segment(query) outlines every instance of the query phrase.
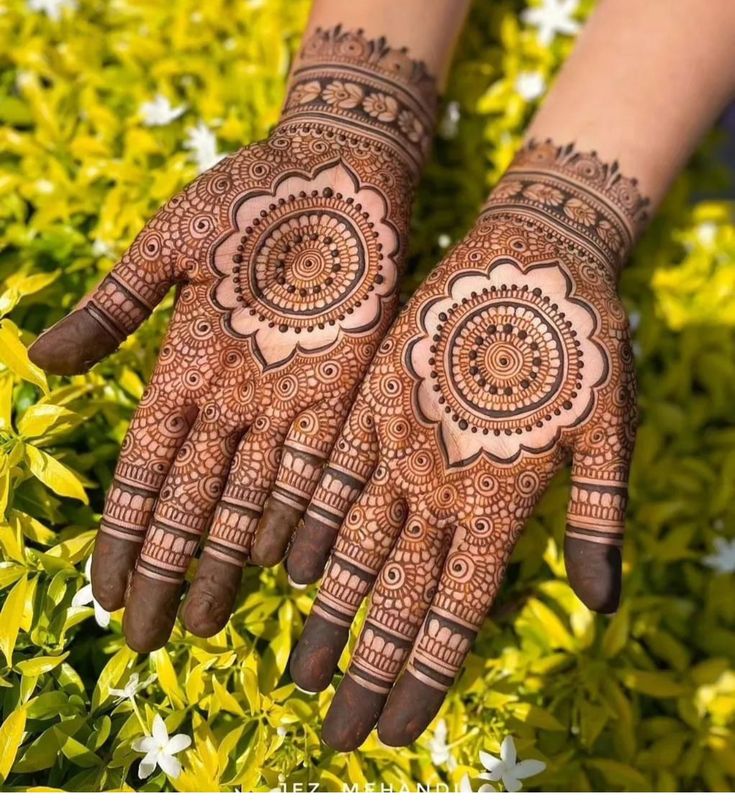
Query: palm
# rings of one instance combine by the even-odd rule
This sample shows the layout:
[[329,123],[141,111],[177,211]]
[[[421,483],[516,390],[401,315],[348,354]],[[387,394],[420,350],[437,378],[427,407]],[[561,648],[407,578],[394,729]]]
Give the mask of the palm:
[[[379,717],[380,738],[394,746],[416,738],[436,713],[496,595],[516,539],[553,474],[571,457],[572,483],[565,547],[570,583],[588,607],[608,613],[617,607],[620,589],[620,555],[628,466],[634,438],[635,382],[625,314],[615,292],[614,262],[598,258],[612,238],[604,219],[585,201],[557,196],[524,175],[502,184],[472,231],[417,291],[379,348],[327,468],[325,483],[333,484],[348,467],[364,481],[358,498],[345,516],[313,610],[293,660],[292,673],[301,686],[314,691],[330,680],[350,622],[364,596],[372,589],[369,612],[349,670],[325,722],[325,738],[338,749],[355,748]],[[312,546],[302,545],[298,534],[287,564],[295,580],[314,579],[335,531],[317,527],[308,511],[304,530],[310,531]],[[539,224],[534,196],[543,194],[544,216]],[[589,239],[578,246],[577,216]],[[311,508],[329,494],[319,486]],[[551,226],[549,217],[558,212],[561,223]]]
[[[242,565],[251,554],[253,536],[269,497],[266,531],[253,558],[270,565],[281,558],[363,374],[396,309],[397,265],[401,258],[408,205],[409,185],[382,152],[366,143],[349,145],[345,137],[313,128],[245,149],[199,178],[154,218],[111,274],[85,304],[34,346],[33,358],[56,372],[79,372],[110,350],[147,315],[173,282],[180,287],[170,326],[155,370],[124,443],[112,488],[109,492],[94,561],[93,581],[96,597],[110,610],[121,606],[128,591],[125,627],[129,643],[142,650],[158,647],[167,639],[178,604],[178,589],[202,535],[209,529],[207,544],[185,611],[186,624],[196,633],[211,634],[225,624],[233,603]],[[59,354],[59,339],[67,341],[67,350]]]

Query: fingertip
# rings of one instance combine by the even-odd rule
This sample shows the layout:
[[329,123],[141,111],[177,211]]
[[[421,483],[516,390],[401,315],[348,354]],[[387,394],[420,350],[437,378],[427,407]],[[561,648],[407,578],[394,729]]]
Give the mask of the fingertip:
[[356,682],[348,673],[342,680],[333,700],[324,722],[321,735],[324,742],[332,748],[341,752],[348,752],[357,749],[366,739],[375,725],[385,702],[386,696],[367,689]]
[[336,530],[319,523],[307,513],[302,525],[297,528],[286,562],[287,573],[294,582],[306,585],[318,581],[322,576],[336,536]]
[[411,672],[404,672],[392,691],[378,722],[378,737],[383,744],[390,747],[403,747],[411,744],[422,734],[437,714],[447,692],[427,685],[420,681]]
[[293,652],[290,663],[290,674],[295,684],[300,688],[310,692],[321,692],[329,685],[336,670],[339,659],[348,637],[349,628],[336,625],[317,615],[312,613],[305,624],[302,635]]
[[281,562],[285,555],[293,532],[302,515],[302,510],[289,505],[271,496],[266,503],[255,534],[250,556],[250,560],[253,564],[263,567],[272,567]]
[[590,610],[605,614],[612,614],[618,609],[622,590],[622,558],[621,549],[618,544],[607,544],[588,541],[566,536],[564,546],[565,564],[570,585],[578,597]]
[[114,538],[101,531],[97,535],[91,566],[91,584],[94,598],[106,611],[113,612],[124,606],[129,583],[132,575],[139,550],[139,543]]
[[196,636],[209,637],[213,636],[223,629],[230,617],[234,608],[242,576],[242,566],[217,559],[205,550],[201,557],[195,577],[188,591],[181,610],[181,620],[185,629]]
[[181,585],[152,579],[139,573],[134,573],[131,583],[123,619],[123,631],[128,647],[139,653],[148,653],[164,646],[168,641],[174,625],[179,604]]
[[31,361],[46,372],[57,375],[73,375],[86,372],[98,361],[116,349],[120,343],[89,312],[85,307],[72,312],[38,337],[28,350],[28,354]]

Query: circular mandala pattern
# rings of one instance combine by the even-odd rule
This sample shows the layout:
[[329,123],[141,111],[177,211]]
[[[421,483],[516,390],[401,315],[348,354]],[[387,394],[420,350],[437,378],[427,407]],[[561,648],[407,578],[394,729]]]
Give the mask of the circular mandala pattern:
[[388,208],[386,195],[370,186],[362,186],[354,173],[342,165],[325,166],[311,178],[285,174],[273,190],[246,195],[234,212],[233,230],[213,249],[213,266],[220,278],[211,293],[218,308],[227,313],[225,329],[236,337],[254,337],[260,360],[267,365],[284,362],[297,349],[304,353],[323,351],[335,342],[343,330],[360,339],[382,319],[385,299],[395,293],[396,275],[395,256],[399,249],[398,233],[386,220]]
[[594,412],[595,390],[607,380],[609,357],[596,335],[598,320],[591,307],[575,295],[575,280],[561,263],[541,263],[528,268],[511,259],[498,259],[481,272],[475,270],[457,271],[446,284],[444,293],[425,304],[416,318],[423,329],[406,350],[414,376],[419,380],[415,395],[423,423],[437,426],[445,462],[452,466],[468,465],[483,452],[506,463],[515,461],[522,451],[541,453],[556,445],[564,431],[577,426]]
[[434,376],[440,402],[461,428],[497,434],[529,431],[558,415],[560,409],[569,409],[582,379],[582,351],[578,348],[573,327],[556,305],[538,289],[531,290],[527,286],[489,287],[457,303],[437,326],[438,339],[431,349],[435,360]]
[[310,331],[319,326],[334,325],[361,304],[381,280],[382,259],[369,214],[352,198],[333,193],[327,187],[319,199],[319,212],[314,212],[314,198],[308,193],[281,199],[260,216],[253,219],[241,239],[241,245],[234,257],[233,274],[237,297],[241,304],[262,321],[278,327],[282,332],[292,328],[298,333],[303,329]]

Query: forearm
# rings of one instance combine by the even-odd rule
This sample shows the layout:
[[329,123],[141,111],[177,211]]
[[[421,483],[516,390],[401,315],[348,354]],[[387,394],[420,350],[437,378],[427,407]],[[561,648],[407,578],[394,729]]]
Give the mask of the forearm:
[[341,142],[356,138],[372,142],[379,151],[389,154],[396,167],[394,180],[409,187],[415,185],[429,150],[435,122],[439,84],[436,76],[444,74],[468,5],[467,0],[437,0],[427,11],[418,0],[409,0],[401,5],[364,0],[340,5],[333,0],[316,0],[299,55],[293,65],[279,131],[289,136],[299,130],[328,128]]
[[574,143],[579,151],[595,150],[604,162],[618,162],[625,175],[636,177],[642,194],[648,196],[654,209],[706,130],[735,93],[735,4],[730,0],[709,0],[705,12],[699,0],[601,0],[543,105],[528,129],[528,139],[551,140],[558,144]]
[[342,0],[315,0],[311,12],[305,35],[305,41],[317,29],[331,29],[338,25],[345,31],[361,31],[369,41],[384,37],[388,46],[399,50],[404,48],[409,57],[425,64],[427,72],[436,78],[438,90],[442,90],[449,66],[455,41],[462,27],[470,4],[470,0],[431,0],[430,4],[422,0],[351,0],[348,4]]

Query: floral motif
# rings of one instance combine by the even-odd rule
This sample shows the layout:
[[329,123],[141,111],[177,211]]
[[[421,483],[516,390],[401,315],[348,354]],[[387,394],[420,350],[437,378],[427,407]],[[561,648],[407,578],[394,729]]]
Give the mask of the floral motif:
[[542,204],[558,205],[562,203],[564,195],[559,190],[547,184],[535,183],[525,187],[523,194],[529,199]]
[[398,113],[398,103],[395,98],[383,93],[376,92],[367,96],[363,103],[363,108],[370,116],[374,117],[383,122],[389,122],[394,120]]
[[564,211],[567,216],[574,221],[583,225],[589,226],[593,226],[597,219],[597,213],[587,204],[578,198],[570,198],[564,206]]
[[289,98],[289,104],[294,105],[302,105],[316,100],[321,95],[321,85],[319,81],[313,80],[296,85],[291,91]]
[[355,108],[361,104],[363,97],[363,92],[360,86],[352,82],[333,81],[326,86],[322,93],[322,97],[326,103],[344,109]]
[[400,128],[409,139],[414,142],[419,142],[424,135],[424,129],[422,124],[412,112],[408,110],[404,110],[399,116],[398,121]]
[[[375,324],[383,313],[382,300],[393,293],[397,273],[392,259],[398,247],[398,234],[385,220],[386,210],[384,195],[360,184],[351,170],[341,164],[324,168],[313,178],[285,177],[271,193],[256,193],[238,207],[232,231],[216,248],[213,265],[222,278],[214,290],[214,302],[228,313],[227,327],[235,336],[253,337],[260,357],[266,365],[279,363],[298,349],[303,352],[322,350],[336,342],[341,333],[357,332]],[[275,326],[280,335],[271,334]]]
[[[430,300],[416,317],[424,332],[414,343],[411,352],[413,368],[419,381],[416,393],[417,405],[426,424],[438,427],[447,465],[455,468],[472,463],[482,453],[505,462],[513,462],[524,452],[539,453],[553,446],[563,428],[576,426],[594,411],[594,390],[604,382],[606,359],[600,359],[600,345],[595,338],[597,321],[590,308],[575,297],[573,280],[561,265],[534,267],[525,272],[510,260],[492,264],[487,273],[493,283],[487,290],[477,293],[477,276],[467,275],[449,281],[444,295]],[[540,425],[551,416],[557,423],[553,426]],[[560,369],[564,369],[564,382],[558,380]]]

